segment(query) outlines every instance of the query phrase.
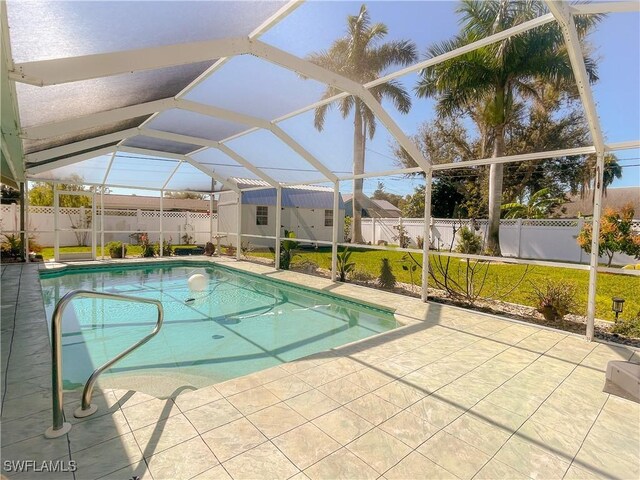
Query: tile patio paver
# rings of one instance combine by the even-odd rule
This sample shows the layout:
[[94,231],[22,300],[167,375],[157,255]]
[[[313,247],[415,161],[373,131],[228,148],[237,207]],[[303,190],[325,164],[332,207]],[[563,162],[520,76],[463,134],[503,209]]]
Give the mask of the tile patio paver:
[[242,418],[209,431],[201,435],[203,439],[219,460],[223,462],[235,456],[253,448],[268,440],[256,427],[245,418]]
[[188,479],[207,471],[218,465],[219,463],[215,456],[199,436],[146,458],[147,464],[154,480],[171,480]]
[[317,462],[328,455],[341,448],[341,445],[323,432],[317,427],[311,423],[306,423],[275,438],[272,441],[280,451],[300,469],[302,470]]
[[263,479],[267,480],[286,479],[296,474],[299,471],[272,443],[268,442],[260,445],[223,463],[224,467],[233,479],[244,480],[242,479],[250,480]]
[[[7,389],[2,414],[2,458],[74,459],[79,465],[78,478],[202,479],[263,478],[315,479],[368,478],[385,480],[423,478],[481,479],[558,478],[640,478],[640,466],[637,453],[640,448],[640,405],[602,392],[606,363],[613,359],[640,358],[632,349],[586,342],[572,335],[512,323],[498,318],[353,286],[239,262],[237,268],[322,288],[330,286],[335,293],[389,305],[396,305],[408,326],[374,338],[196,390],[185,389],[175,399],[158,399],[141,391],[96,389],[94,400],[99,406],[98,414],[81,420],[71,417],[79,401],[79,391],[65,395],[65,413],[74,426],[67,439],[45,440],[41,434],[50,423],[49,346],[40,292],[22,288],[16,305],[17,288],[7,280],[37,284],[36,266],[5,268],[2,280],[2,362]],[[13,309],[18,305],[12,357],[7,352],[7,332],[14,332]],[[51,475],[51,479],[72,479],[70,474]],[[30,480],[30,475],[18,474],[9,478]]]

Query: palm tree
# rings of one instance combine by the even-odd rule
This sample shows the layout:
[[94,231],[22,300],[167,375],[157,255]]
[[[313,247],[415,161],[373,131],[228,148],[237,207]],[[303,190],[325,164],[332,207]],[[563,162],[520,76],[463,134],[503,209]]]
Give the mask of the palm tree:
[[553,197],[549,188],[543,188],[532,194],[525,204],[524,201],[508,203],[501,206],[501,210],[505,212],[505,218],[517,218],[538,219],[547,218],[554,207],[560,205],[564,200],[563,198]]
[[[387,34],[387,27],[381,23],[372,24],[365,5],[363,3],[357,16],[347,16],[347,32],[345,36],[335,41],[328,50],[310,54],[307,58],[314,63],[362,84],[377,79],[389,67],[395,65],[405,66],[414,63],[417,58],[416,47],[411,41],[396,41],[380,43]],[[353,114],[354,124],[353,175],[364,174],[366,140],[374,138],[376,127],[376,119],[372,111],[358,97],[348,96],[339,101],[317,107],[315,111],[314,125],[320,132],[324,127],[327,111],[336,105],[344,119]],[[369,90],[377,100],[388,99],[402,113],[408,113],[411,106],[411,99],[409,94],[399,82],[390,81]],[[352,243],[362,243],[361,219],[362,179],[353,179],[353,190]],[[321,99],[329,98],[341,92],[333,87],[327,87]]]
[[[505,129],[523,100],[542,101],[541,85],[550,84],[565,90],[575,88],[575,81],[559,24],[553,22],[424,69],[416,88],[417,96],[437,98],[437,114],[444,118],[468,113],[480,127],[483,145],[493,143],[492,158],[503,156],[505,148]],[[434,45],[428,49],[427,56],[434,57],[486,37],[547,13],[546,7],[540,0],[463,0],[458,10],[462,17],[462,31],[451,40]],[[499,226],[502,198],[503,164],[491,164],[489,174],[489,225],[487,249],[490,254],[500,255]],[[575,16],[578,35],[582,39],[601,16]],[[598,80],[593,59],[586,57],[585,62],[590,82]]]

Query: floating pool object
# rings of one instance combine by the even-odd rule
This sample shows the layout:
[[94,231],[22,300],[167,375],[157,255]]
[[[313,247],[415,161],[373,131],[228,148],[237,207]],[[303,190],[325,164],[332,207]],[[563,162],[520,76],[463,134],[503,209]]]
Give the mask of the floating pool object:
[[188,285],[190,290],[193,291],[200,292],[205,290],[207,286],[208,282],[207,277],[201,274],[195,274],[190,276],[188,280]]
[[194,303],[196,299],[194,298],[188,298],[185,300],[185,304],[190,304]]

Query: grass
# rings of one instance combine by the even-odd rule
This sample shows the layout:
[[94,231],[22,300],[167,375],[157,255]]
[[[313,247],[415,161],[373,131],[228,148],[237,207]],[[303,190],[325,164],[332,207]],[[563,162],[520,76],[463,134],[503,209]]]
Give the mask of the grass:
[[[484,291],[490,296],[512,303],[530,306],[535,306],[531,298],[532,284],[541,285],[548,280],[565,281],[576,285],[578,307],[575,313],[579,315],[586,315],[589,272],[585,270],[543,266],[530,266],[501,263],[491,263],[488,268]],[[614,320],[614,315],[611,309],[611,298],[616,296],[626,299],[624,316],[633,317],[640,311],[640,277],[619,274],[599,273],[596,296],[596,318]],[[411,283],[410,273],[402,269],[403,260],[404,252],[357,249],[352,249],[351,262],[355,262],[358,269],[366,271],[377,278],[380,272],[381,258],[388,258],[398,282]],[[315,263],[322,269],[331,269],[331,253],[329,248],[322,248],[315,251],[298,251],[293,261],[295,263],[304,259]],[[452,258],[450,271],[454,277],[464,278],[466,270],[466,262]],[[255,251],[250,254],[258,257],[274,258],[272,253]],[[417,269],[413,274],[415,285],[421,285],[421,270]],[[417,262],[422,262],[422,254],[413,254]],[[437,259],[434,255],[431,260],[432,269],[436,264]],[[429,286],[434,286],[432,278]],[[524,274],[524,281],[519,281]]]

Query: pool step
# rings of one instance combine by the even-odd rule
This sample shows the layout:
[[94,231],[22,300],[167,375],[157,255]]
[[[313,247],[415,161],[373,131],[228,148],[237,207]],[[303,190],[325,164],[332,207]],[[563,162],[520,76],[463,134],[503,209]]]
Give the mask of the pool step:
[[636,402],[640,403],[640,364],[622,361],[610,361],[607,366],[605,390],[609,393],[623,397]]

